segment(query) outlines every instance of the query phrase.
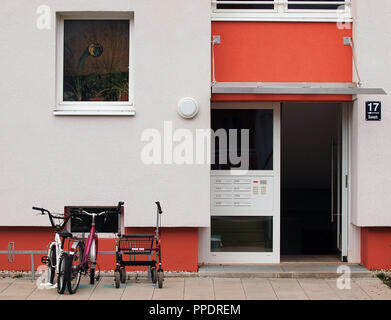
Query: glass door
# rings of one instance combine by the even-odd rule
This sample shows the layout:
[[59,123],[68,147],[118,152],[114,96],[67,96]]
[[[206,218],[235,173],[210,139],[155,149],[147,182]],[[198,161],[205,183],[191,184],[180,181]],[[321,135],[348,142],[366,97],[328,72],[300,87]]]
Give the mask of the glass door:
[[213,106],[211,113],[211,125],[214,135],[212,139],[211,192],[211,226],[205,232],[204,250],[207,251],[207,263],[278,263],[280,258],[279,252],[280,248],[280,103],[264,104],[249,102],[246,103],[221,103]]

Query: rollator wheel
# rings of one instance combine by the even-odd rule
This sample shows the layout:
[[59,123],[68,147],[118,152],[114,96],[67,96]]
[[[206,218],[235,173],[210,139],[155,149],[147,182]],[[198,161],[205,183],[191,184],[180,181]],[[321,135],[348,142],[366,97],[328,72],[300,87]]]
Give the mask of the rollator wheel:
[[157,272],[157,276],[158,288],[162,288],[163,287],[164,275],[163,270],[160,270]]
[[119,270],[115,270],[114,277],[115,275],[115,287],[118,288],[120,287],[120,272]]
[[126,272],[125,268],[121,268],[120,271],[120,281],[121,283],[125,283],[126,281]]
[[152,267],[150,273],[151,271],[151,278],[153,284],[154,282],[154,285],[157,281],[157,271],[155,267]]

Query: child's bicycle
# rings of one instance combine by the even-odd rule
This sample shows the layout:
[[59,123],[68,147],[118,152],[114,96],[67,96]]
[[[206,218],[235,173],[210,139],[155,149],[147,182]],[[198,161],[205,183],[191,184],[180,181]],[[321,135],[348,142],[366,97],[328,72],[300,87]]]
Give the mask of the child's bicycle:
[[48,210],[43,208],[33,207],[33,210],[41,211],[41,215],[47,214],[50,222],[55,232],[54,241],[51,242],[48,247],[48,255],[41,258],[41,262],[48,266],[48,281],[47,285],[53,286],[56,273],[58,274],[57,281],[57,291],[59,294],[63,294],[65,290],[66,286],[66,267],[68,263],[68,254],[63,250],[65,241],[67,238],[72,239],[73,235],[67,231],[63,230],[65,226],[69,220],[73,215],[66,216],[58,214],[54,215]]
[[[97,264],[98,242],[98,237],[96,233],[95,223],[96,217],[103,216],[106,218],[109,214],[116,214],[120,215],[124,202],[119,202],[115,209],[111,209],[98,213],[91,213],[81,209],[71,209],[71,214],[77,217],[90,216],[92,219],[90,232],[86,242],[84,239],[79,239],[73,242],[69,255],[69,260],[67,268],[67,285],[69,293],[73,294],[77,291],[82,273],[87,274],[88,271],[90,275],[90,284],[94,284],[95,276],[95,268]],[[97,279],[99,279],[98,275]]]

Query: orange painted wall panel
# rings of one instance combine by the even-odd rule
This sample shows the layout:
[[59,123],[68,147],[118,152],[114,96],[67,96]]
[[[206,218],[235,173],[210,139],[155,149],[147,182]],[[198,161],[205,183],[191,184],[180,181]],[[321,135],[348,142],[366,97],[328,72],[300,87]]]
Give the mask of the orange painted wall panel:
[[[350,47],[343,45],[343,37],[353,35],[350,29],[338,30],[336,23],[299,22],[212,22],[212,35],[221,35],[221,44],[215,45],[215,76],[217,82],[352,82],[352,51]],[[212,101],[225,101],[229,100],[240,101],[258,100],[275,101],[351,101],[351,96],[309,96],[305,95],[299,96],[291,95],[287,96],[275,95],[229,95],[219,94],[212,97]]]
[[[162,228],[161,233],[163,270],[196,272],[198,269],[198,228]],[[7,250],[8,242],[11,241],[15,242],[15,250],[47,250],[47,245],[54,237],[52,229],[48,227],[0,227],[0,251]],[[15,255],[15,263],[7,262],[7,255],[0,254],[0,270],[30,270],[30,255]],[[99,255],[98,262],[101,270],[113,270],[115,267],[115,259],[114,255]],[[99,238],[99,251],[115,251],[115,243],[114,239],[107,239]],[[126,233],[154,233],[154,228],[126,228]],[[42,255],[36,255],[34,263],[36,268],[41,264],[40,259]],[[145,269],[141,267],[137,269],[133,268],[127,268],[130,270],[140,270]]]
[[367,228],[361,228],[361,263],[369,269],[391,269],[391,228],[387,227],[369,227]]

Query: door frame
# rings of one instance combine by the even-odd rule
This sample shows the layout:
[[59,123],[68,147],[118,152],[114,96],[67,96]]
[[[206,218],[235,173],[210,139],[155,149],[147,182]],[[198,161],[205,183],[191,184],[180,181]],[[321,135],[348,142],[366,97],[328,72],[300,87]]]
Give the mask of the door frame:
[[[274,215],[273,228],[273,253],[219,253],[211,252],[210,247],[210,227],[199,229],[199,261],[205,263],[280,263],[280,234],[281,230],[280,219],[281,171],[280,147],[281,145],[281,102],[216,102],[211,105],[211,109],[270,109],[277,110],[277,113],[274,112],[274,139],[273,148],[274,156],[273,171],[276,171],[274,187],[275,205],[275,210],[279,213]],[[342,109],[342,145],[341,176],[342,174],[341,211],[342,216],[341,223],[341,239],[342,243],[341,248],[341,260],[348,263],[348,255],[349,245],[348,241],[349,237],[348,228],[349,230],[351,203],[350,205],[351,192],[350,188],[351,184],[351,153],[351,111],[352,103],[348,102],[339,102]],[[254,172],[264,174],[269,171]],[[213,171],[211,171],[211,179],[213,175]],[[278,201],[275,200],[278,196]]]
[[342,214],[341,223],[341,260],[348,263],[348,231],[350,212],[350,178],[351,176],[350,167],[350,114],[349,110],[350,110],[351,103],[342,103],[342,134],[341,141],[342,145],[341,174],[342,178],[341,185],[342,183],[341,196],[341,216]]
[[[232,175],[233,177],[242,176],[250,177],[255,176],[273,177],[273,210],[260,212],[246,212],[242,211],[238,213],[232,211],[225,215],[232,216],[273,216],[273,252],[211,252],[211,227],[200,229],[200,261],[208,263],[280,263],[280,169],[280,143],[281,139],[280,132],[280,126],[281,120],[280,116],[281,102],[226,102],[222,103],[218,103],[212,103],[212,109],[273,109],[273,170],[263,170],[241,171],[236,170],[220,171],[211,171],[211,188],[213,187],[212,182],[213,177],[224,175]],[[223,214],[212,211],[212,203],[213,199],[211,199],[211,206],[210,213],[211,217],[224,215]]]

